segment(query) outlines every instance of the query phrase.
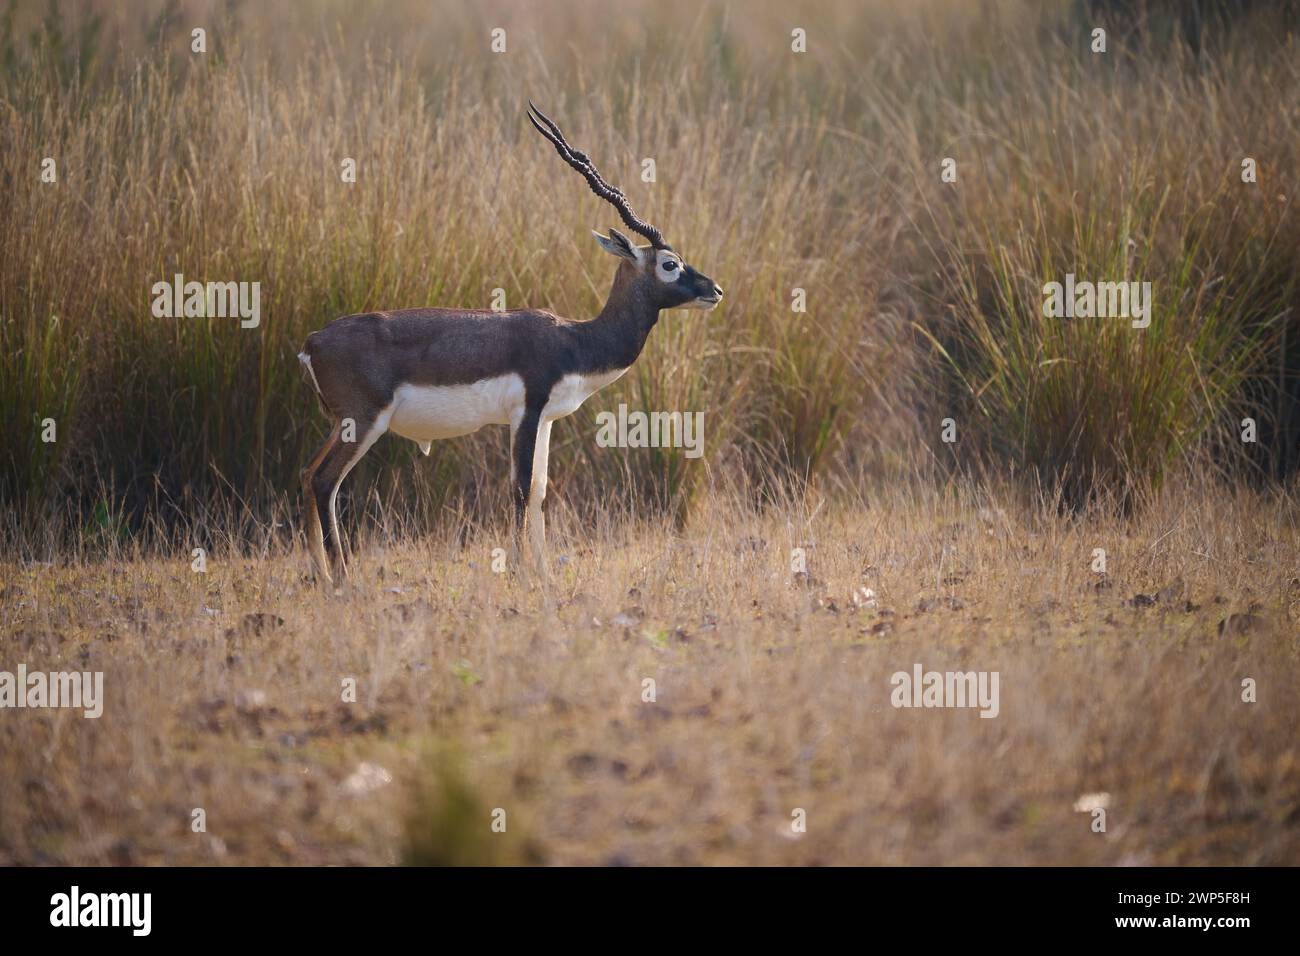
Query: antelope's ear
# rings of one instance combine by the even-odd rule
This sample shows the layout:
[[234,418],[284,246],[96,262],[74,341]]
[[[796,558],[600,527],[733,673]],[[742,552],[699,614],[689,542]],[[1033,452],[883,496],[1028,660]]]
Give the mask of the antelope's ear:
[[593,230],[592,234],[603,249],[610,254],[640,264],[640,251],[626,236],[611,227],[609,237],[604,236]]

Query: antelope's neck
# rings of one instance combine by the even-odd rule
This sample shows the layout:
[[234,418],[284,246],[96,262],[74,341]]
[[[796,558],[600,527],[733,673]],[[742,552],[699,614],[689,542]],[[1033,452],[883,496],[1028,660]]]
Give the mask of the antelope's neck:
[[596,318],[579,326],[586,341],[587,367],[584,372],[595,373],[630,367],[639,356],[651,331],[659,319],[659,310],[643,297],[636,294],[635,288],[621,281],[621,276],[616,279],[606,303]]

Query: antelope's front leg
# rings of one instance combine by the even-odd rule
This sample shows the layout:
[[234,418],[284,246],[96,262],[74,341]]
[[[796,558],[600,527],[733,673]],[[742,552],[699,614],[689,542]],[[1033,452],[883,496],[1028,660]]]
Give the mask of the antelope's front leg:
[[549,570],[546,558],[545,535],[545,515],[543,507],[547,489],[549,452],[552,422],[548,420],[541,420],[536,432],[532,471],[528,498],[527,519],[534,562],[544,579],[549,580]]
[[519,543],[527,523],[531,543],[533,563],[545,579],[548,575],[545,560],[545,521],[542,506],[545,494],[551,423],[541,418],[540,409],[528,409],[514,430],[512,446],[515,515],[514,530],[516,556],[519,557]]

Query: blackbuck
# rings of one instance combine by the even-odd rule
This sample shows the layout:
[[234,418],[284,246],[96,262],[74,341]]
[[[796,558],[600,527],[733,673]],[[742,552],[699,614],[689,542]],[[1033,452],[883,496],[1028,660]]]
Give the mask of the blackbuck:
[[568,144],[557,125],[529,103],[528,118],[564,161],[583,176],[594,193],[614,206],[626,227],[650,241],[641,247],[613,228],[608,236],[592,232],[601,248],[620,260],[608,298],[595,319],[575,322],[539,308],[507,311],[423,308],[348,315],[309,335],[298,358],[334,425],[329,437],[301,473],[309,548],[317,571],[329,581],[348,573],[337,521],[336,501],[340,483],[387,430],[416,442],[427,456],[434,440],[466,435],[488,425],[510,426],[516,552],[526,522],[535,562],[545,574],[544,503],[552,422],[574,413],[590,395],[621,377],[639,356],[662,310],[676,308],[713,309],[724,292],[714,281],[685,263],[656,228],[636,216],[622,192],[606,182],[586,155]]

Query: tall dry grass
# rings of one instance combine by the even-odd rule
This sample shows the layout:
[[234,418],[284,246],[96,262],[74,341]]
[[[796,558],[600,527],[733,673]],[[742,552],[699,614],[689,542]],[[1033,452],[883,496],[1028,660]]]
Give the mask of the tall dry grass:
[[[324,432],[294,357],[304,335],[344,312],[426,305],[486,306],[498,286],[511,306],[542,305],[579,318],[597,313],[613,269],[587,235],[613,217],[521,122],[526,98],[542,103],[686,256],[728,288],[727,305],[709,318],[667,313],[635,370],[556,430],[553,471],[556,506],[592,514],[613,506],[686,516],[703,487],[726,483],[760,498],[806,480],[837,487],[947,465],[1006,464],[1067,485],[1068,498],[1154,486],[1171,465],[1208,455],[1227,472],[1294,465],[1296,434],[1296,117],[1300,79],[1287,10],[1233,19],[1195,54],[1154,3],[1143,18],[1113,18],[1107,57],[1087,51],[1091,15],[1072,3],[963,3],[657,4],[653,16],[615,16],[599,2],[424,4],[394,0],[360,15],[345,3],[251,6],[191,3],[11,5],[2,27],[0,258],[0,497],[10,514],[7,541],[33,543],[50,531],[111,542],[145,528],[167,539],[208,540],[212,514],[234,509],[245,537],[294,528],[297,471]],[[402,441],[382,442],[353,480],[352,516],[460,514],[472,525],[503,513],[506,443],[494,431],[439,445],[428,462]],[[1151,279],[1158,313],[1146,335],[1100,321],[1063,325],[1042,320],[1034,290],[1063,271]],[[594,414],[623,402],[634,408],[705,411],[706,458],[596,449]],[[232,320],[153,319],[149,288],[179,272],[188,278],[262,282],[262,327],[248,331]],[[1261,420],[1265,442],[1246,451],[1223,430],[1246,409]],[[1259,160],[1258,186],[1233,180],[1242,154]],[[941,418],[960,420],[959,445],[938,443]],[[188,51],[192,26],[208,28],[209,54]],[[791,27],[808,30],[809,54],[790,53]],[[57,158],[58,185],[40,183],[39,160]],[[939,160],[958,159],[959,183],[940,183]],[[507,28],[508,53],[489,51],[491,27]],[[38,421],[56,419],[59,442],[41,443]],[[657,159],[658,182],[638,180],[644,156]],[[358,160],[358,183],[340,181],[342,158]],[[807,290],[808,313],[791,312],[793,288]]]
[[[1288,100],[1300,85],[1300,67],[1291,38],[1271,49],[1256,32],[1244,31],[1225,50],[1198,58],[1182,43],[1129,47],[1111,39],[1118,69],[1087,69],[1031,98],[1033,63],[1020,59],[1008,65],[1010,93],[971,96],[956,120],[954,151],[979,143],[966,185],[926,207],[943,270],[932,291],[946,311],[930,327],[958,386],[954,398],[1004,458],[1058,481],[1074,502],[1101,491],[1128,493],[1158,484],[1174,467],[1213,448],[1212,462],[1228,472],[1287,469],[1295,463],[1294,396],[1260,387],[1265,381],[1294,390],[1296,307],[1300,300],[1300,220],[1294,212],[1300,113]],[[1064,320],[1044,316],[1044,283],[1064,281],[1067,272],[1081,280],[1150,282],[1152,291],[1150,327],[1138,330],[1122,318]],[[1263,445],[1244,445],[1239,437],[1244,417],[1255,418],[1266,433]],[[1242,162],[1249,157],[1264,171],[1257,183],[1242,182]]]

